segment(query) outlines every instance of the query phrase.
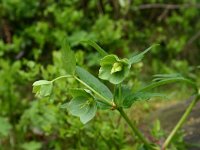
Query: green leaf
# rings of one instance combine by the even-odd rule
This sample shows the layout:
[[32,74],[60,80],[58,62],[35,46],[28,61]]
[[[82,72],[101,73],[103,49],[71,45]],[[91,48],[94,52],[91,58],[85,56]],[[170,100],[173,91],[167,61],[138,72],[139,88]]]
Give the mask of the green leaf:
[[62,54],[63,66],[67,73],[71,75],[74,75],[76,64],[76,60],[74,52],[72,51],[68,43],[65,41],[62,46],[61,53]]
[[32,142],[28,142],[21,145],[21,148],[24,150],[40,150],[42,148],[42,144],[38,142],[34,141],[30,141]]
[[195,90],[196,91],[198,91],[198,89],[195,83],[193,82],[192,81],[180,76],[181,77],[173,77],[161,79],[162,78],[158,79],[161,81],[153,82],[150,84],[144,87],[137,91],[147,91],[160,86],[163,85],[175,82],[184,82],[192,86]]
[[88,44],[97,50],[102,56],[106,56],[108,53],[103,50],[100,46],[93,41],[91,40],[83,40],[85,41],[81,41],[81,43],[87,43]]
[[125,85],[121,85],[121,88],[120,85],[118,85],[115,87],[115,91],[114,94],[115,92],[114,99],[115,104],[117,104],[117,106],[122,107],[123,107],[123,104],[126,99],[130,98],[132,94],[132,90],[127,86]]
[[8,136],[10,129],[11,129],[11,125],[5,118],[1,117],[0,118],[0,137],[3,136]]
[[157,74],[152,77],[154,77],[153,81],[160,81],[164,79],[170,79],[180,77],[182,77],[180,74],[176,73],[172,74]]
[[98,93],[96,94],[102,95],[102,96],[110,101],[112,101],[113,96],[111,92],[108,88],[107,86],[106,86],[95,77],[87,71],[86,70],[82,68],[77,66],[76,68],[76,72],[79,77],[87,86],[91,88],[90,90],[94,89],[93,90],[93,92]]
[[33,93],[36,93],[37,96],[43,97],[50,96],[52,92],[53,87],[53,83],[50,81],[44,80],[40,80],[33,83]]
[[69,93],[74,97],[81,97],[79,96],[89,97],[93,96],[90,90],[77,88],[71,88],[73,89],[69,89]]
[[164,94],[158,93],[142,92],[136,92],[138,93],[133,93],[125,97],[123,102],[123,106],[124,108],[128,108],[131,107],[134,102],[144,100],[148,100],[153,97],[159,97],[166,98],[166,96]]
[[140,62],[143,58],[145,54],[149,51],[154,47],[160,44],[155,44],[151,46],[142,52],[137,55],[134,56],[129,59],[129,64],[132,64]]
[[95,115],[97,110],[97,106],[95,101],[92,99],[87,99],[86,97],[80,96],[81,97],[77,97],[73,99],[68,103],[67,108],[70,113],[75,116],[80,117],[81,122],[85,124],[86,123],[92,119]]
[[103,101],[98,101],[97,99],[97,108],[100,109],[104,110],[109,109],[113,108],[111,106],[107,104],[102,102]]

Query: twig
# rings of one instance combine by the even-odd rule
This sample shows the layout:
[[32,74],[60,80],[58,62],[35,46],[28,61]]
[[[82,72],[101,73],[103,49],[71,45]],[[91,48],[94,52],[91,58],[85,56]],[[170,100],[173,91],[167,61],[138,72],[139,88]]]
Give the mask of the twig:
[[6,20],[3,20],[3,29],[5,36],[6,40],[5,38],[6,42],[7,43],[12,43],[12,37],[11,33],[10,28]]
[[188,41],[183,48],[183,51],[187,51],[187,49],[191,44],[192,46],[192,43],[198,39],[199,37],[200,39],[200,29],[197,33],[196,31],[196,35],[195,33]]
[[98,0],[97,7],[100,13],[103,14],[104,14],[104,6],[102,0]]
[[182,126],[183,124],[186,120],[190,114],[193,109],[193,108],[196,104],[199,99],[199,95],[197,95],[190,104],[187,108],[185,112],[176,125],[171,132],[162,146],[162,150],[166,150],[166,149],[177,132]]
[[161,20],[166,17],[169,11],[169,9],[167,7],[158,18],[158,21],[162,21]]
[[175,9],[188,8],[192,8],[190,7],[195,8],[200,8],[200,4],[198,3],[196,4],[146,4],[140,5],[135,8],[140,9],[160,9],[158,8],[167,9]]
[[200,29],[195,35],[191,37],[189,41],[187,42],[186,47],[190,45],[199,37],[200,37]]

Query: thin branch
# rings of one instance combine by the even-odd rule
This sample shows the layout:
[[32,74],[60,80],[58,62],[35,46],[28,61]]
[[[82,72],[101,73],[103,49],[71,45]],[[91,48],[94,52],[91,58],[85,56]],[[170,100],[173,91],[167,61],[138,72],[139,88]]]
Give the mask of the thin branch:
[[6,43],[12,43],[12,39],[11,30],[9,25],[7,21],[3,19],[2,23],[3,21],[3,30],[5,35],[5,39]]
[[159,16],[157,20],[160,21],[164,19],[167,15],[169,11],[169,9],[168,8],[164,9],[164,10],[160,16]]
[[200,29],[195,35],[191,37],[189,41],[188,41],[186,45],[188,46],[192,44],[194,41],[200,37]]
[[119,111],[121,115],[132,130],[135,135],[140,139],[149,150],[153,148],[152,147],[150,143],[146,138],[135,125],[135,124],[132,123],[122,108],[119,108],[118,111]]
[[200,3],[196,3],[198,4],[146,4],[140,5],[135,8],[140,9],[160,9],[158,8],[165,9],[175,9],[190,8],[200,8]]
[[183,51],[187,51],[187,47],[188,49],[190,45],[191,46],[195,40],[196,41],[199,37],[200,39],[200,30],[196,32],[197,33],[193,35],[188,41],[188,43],[187,41],[184,47],[183,46]]
[[180,119],[169,135],[166,140],[162,146],[162,150],[166,150],[166,149],[177,132],[182,126],[183,124],[186,120],[190,114],[193,109],[194,105],[195,106],[199,99],[199,95],[198,95],[194,98],[196,99],[193,99],[189,106],[187,108],[185,112]]

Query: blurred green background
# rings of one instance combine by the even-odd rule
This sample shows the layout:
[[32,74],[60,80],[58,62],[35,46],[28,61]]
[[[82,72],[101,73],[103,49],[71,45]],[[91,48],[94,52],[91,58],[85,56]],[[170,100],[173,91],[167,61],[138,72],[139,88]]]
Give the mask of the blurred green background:
[[[149,53],[143,63],[136,66],[132,73],[128,84],[133,85],[142,84],[151,79],[152,74],[161,73],[172,73],[177,72],[189,77],[199,80],[197,71],[200,64],[200,2],[197,0],[170,0],[166,1],[162,0],[100,0],[0,0],[0,150],[28,150],[51,149],[55,150],[72,149],[90,150],[97,149],[134,149],[137,145],[137,138],[133,142],[129,130],[126,126],[116,114],[102,111],[91,122],[84,126],[80,123],[79,119],[68,115],[67,111],[60,109],[60,105],[68,99],[65,88],[75,84],[73,80],[63,81],[59,81],[56,85],[52,99],[36,99],[32,93],[32,83],[37,80],[42,79],[50,80],[58,76],[63,74],[60,49],[64,38],[68,40],[76,54],[78,64],[83,66],[97,75],[99,55],[87,44],[81,45],[80,40],[89,39],[96,42],[109,53],[114,53],[121,57],[129,57],[134,54],[145,49],[155,43],[161,44]],[[148,113],[150,109],[147,102],[145,105],[138,106],[131,117],[138,122],[140,118],[145,116],[142,112]],[[182,95],[182,99],[189,89],[181,86],[175,95]],[[169,89],[170,94],[176,92],[175,89]]]

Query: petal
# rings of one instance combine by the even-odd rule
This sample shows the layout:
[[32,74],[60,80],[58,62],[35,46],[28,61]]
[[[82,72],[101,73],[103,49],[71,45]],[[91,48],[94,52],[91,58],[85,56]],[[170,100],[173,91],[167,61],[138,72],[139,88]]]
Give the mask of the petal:
[[126,67],[125,65],[122,71],[124,72],[124,76],[127,77],[129,73],[130,69],[130,65],[127,65]]
[[112,75],[112,76],[109,80],[110,82],[114,84],[118,84],[122,82],[125,78],[125,76],[123,72],[117,72],[113,74]]
[[118,62],[116,61],[120,59],[115,55],[108,55],[106,56],[105,57],[101,59],[100,64],[102,66],[107,65],[111,65],[115,63],[116,62]]
[[102,67],[101,67],[99,71],[99,78],[103,79],[104,80],[109,80],[110,76],[111,78],[111,72],[110,74],[112,67],[113,66],[107,65]]
[[130,63],[128,63],[128,59],[126,58],[122,59],[118,61],[124,64],[127,65]]

